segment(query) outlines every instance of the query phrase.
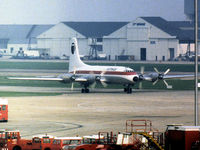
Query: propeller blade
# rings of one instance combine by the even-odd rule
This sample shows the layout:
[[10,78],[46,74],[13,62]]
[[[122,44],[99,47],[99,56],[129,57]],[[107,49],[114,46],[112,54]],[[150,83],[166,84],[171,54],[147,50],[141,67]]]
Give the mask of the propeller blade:
[[164,73],[165,76],[168,72],[169,74],[170,69],[167,69]]
[[167,80],[163,80],[164,83],[168,89],[172,89],[172,85],[170,85],[165,81]]
[[158,82],[158,78],[157,80],[153,82],[153,86],[154,85]]
[[91,86],[91,87],[93,90],[96,86],[96,82],[94,82]]
[[141,89],[142,89],[143,86],[141,81],[140,83],[139,81],[139,85],[138,88]]
[[104,86],[102,87],[107,87],[107,84],[105,82],[101,81],[101,84]]
[[74,83],[72,81],[71,90],[72,92],[74,88]]
[[140,72],[143,76],[144,72],[144,66],[141,66],[140,71]]
[[106,72],[107,71],[102,71],[100,75],[100,77],[104,75]]
[[155,72],[159,74],[161,73],[157,70],[158,69],[154,67]]

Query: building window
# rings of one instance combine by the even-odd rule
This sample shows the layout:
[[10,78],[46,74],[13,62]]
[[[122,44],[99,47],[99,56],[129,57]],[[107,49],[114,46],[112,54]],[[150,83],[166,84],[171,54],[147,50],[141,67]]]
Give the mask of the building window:
[[137,26],[145,26],[145,23],[137,23]]
[[2,111],[3,109],[5,112],[6,108],[6,105],[3,105],[2,107]]
[[103,42],[103,38],[97,38],[97,42]]
[[150,44],[156,44],[156,41],[150,41]]
[[97,51],[103,51],[103,49],[102,45],[97,45],[96,47]]
[[10,53],[13,53],[14,49],[12,46],[10,49]]
[[135,24],[137,23],[132,23],[133,26],[137,25]]
[[6,53],[6,50],[4,50],[4,53]]
[[162,61],[165,61],[165,56],[162,56]]

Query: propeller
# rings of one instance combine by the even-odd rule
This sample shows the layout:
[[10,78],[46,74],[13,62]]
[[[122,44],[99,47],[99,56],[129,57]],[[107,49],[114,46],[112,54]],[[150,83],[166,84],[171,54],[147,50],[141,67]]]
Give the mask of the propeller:
[[100,82],[103,86],[103,87],[107,87],[107,84],[105,83],[106,81],[104,77],[103,79],[103,77],[106,72],[107,71],[102,71],[100,75],[95,77],[95,81],[92,85],[92,86],[96,86],[96,82]]
[[160,73],[157,69],[157,68],[154,67],[154,69],[157,74],[156,76],[152,77],[153,85],[154,85],[160,80],[162,80],[168,89],[171,89],[172,87],[172,85],[169,85],[166,81],[165,79],[164,81],[164,76],[170,72],[170,69],[167,69],[164,73]]
[[[141,66],[140,71],[139,77],[139,81],[144,80],[144,75],[143,77],[144,73],[144,66]],[[139,84],[138,88],[141,89],[142,89],[143,85],[142,82],[139,82]]]
[[[104,86],[102,87],[107,87],[107,84],[105,83],[106,81],[104,77],[103,79],[103,77],[105,73],[105,71],[101,72],[102,73],[98,76],[95,76],[94,83],[91,84],[91,88],[95,89],[94,88],[96,87],[97,83],[98,82],[99,82]],[[90,72],[90,74],[95,74],[92,72]]]
[[107,87],[107,84],[104,82],[106,81],[104,77],[103,79],[102,76],[105,76],[103,75],[107,72],[106,71],[102,71],[102,73],[100,75],[100,80],[99,80],[103,86],[103,87]]
[[169,73],[170,69],[167,69],[164,73],[160,73],[157,69],[157,68],[154,67],[155,72],[159,75],[158,76],[157,78],[159,79],[163,79],[165,75]]
[[[75,80],[76,76],[76,70],[74,66],[73,76],[72,74],[71,79],[74,80]],[[74,82],[72,82],[71,89],[72,92],[74,88]]]

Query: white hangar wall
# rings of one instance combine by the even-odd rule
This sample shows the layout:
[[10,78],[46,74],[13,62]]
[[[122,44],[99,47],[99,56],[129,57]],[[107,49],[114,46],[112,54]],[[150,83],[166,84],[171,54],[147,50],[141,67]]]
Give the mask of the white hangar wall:
[[[110,34],[106,36],[103,36],[103,40],[102,43],[103,47],[103,51],[97,53],[102,53],[107,55],[107,58],[113,60],[117,60],[118,56],[121,55],[133,56],[134,60],[142,60],[153,61],[168,60],[177,56],[184,51],[180,47],[179,41],[176,36],[173,36],[154,25],[150,23],[141,17],[129,23]],[[69,56],[70,52],[70,41],[72,37],[77,37],[80,51],[80,55],[88,55],[90,48],[89,43],[89,39],[75,30],[63,23],[59,23],[37,37],[37,45],[38,49],[41,49],[41,52],[46,52],[53,56],[57,56],[61,57],[64,55]]]
[[131,22],[125,26],[118,30],[108,36],[104,36],[103,41],[103,51],[114,60],[117,56],[122,54],[125,55],[129,55],[134,56],[135,61],[136,60],[147,60],[151,61],[160,60],[167,60],[171,58],[175,57],[179,55],[178,46],[179,48],[179,43],[178,38],[177,40],[175,36],[172,36],[169,34],[165,32],[141,18],[137,18],[135,21]]
[[118,30],[112,33],[108,36],[104,36],[103,39],[103,53],[104,53],[108,56],[109,56],[111,60],[116,60],[116,57],[122,54],[126,55],[128,54],[127,43],[127,27],[126,25],[124,26]]
[[41,49],[45,49],[47,54],[48,52],[50,55],[51,56],[57,56],[62,57],[63,55],[68,56],[70,55],[70,42],[72,37],[77,37],[80,51],[80,55],[84,55],[84,54],[88,53],[89,49],[88,42],[86,38],[82,35],[64,24],[65,23],[60,23],[51,28],[47,31],[38,36],[37,39],[38,48]]

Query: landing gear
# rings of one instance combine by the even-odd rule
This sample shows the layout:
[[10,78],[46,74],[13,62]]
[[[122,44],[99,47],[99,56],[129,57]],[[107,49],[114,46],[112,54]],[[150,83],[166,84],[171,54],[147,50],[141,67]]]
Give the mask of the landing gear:
[[89,93],[89,89],[88,88],[84,88],[80,91],[83,93]]
[[128,93],[126,94],[131,94],[132,92],[132,90],[131,85],[128,85],[125,89],[124,87],[124,92]]

